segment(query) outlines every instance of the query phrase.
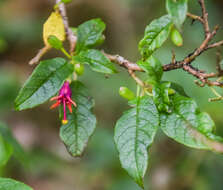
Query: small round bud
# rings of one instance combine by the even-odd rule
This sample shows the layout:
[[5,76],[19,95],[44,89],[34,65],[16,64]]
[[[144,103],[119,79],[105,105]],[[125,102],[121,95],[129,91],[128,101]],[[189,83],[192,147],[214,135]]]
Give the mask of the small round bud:
[[171,32],[171,39],[174,44],[179,47],[183,45],[183,39],[180,33],[177,29],[173,28]]
[[119,92],[120,96],[121,96],[126,99],[131,100],[133,100],[135,98],[135,94],[130,90],[126,87],[120,87]]
[[84,72],[84,68],[83,64],[78,63],[74,65],[75,72],[76,72],[78,76],[79,74],[79,76],[83,74]]
[[171,95],[175,94],[177,92],[173,89],[169,88],[168,90],[168,94]]

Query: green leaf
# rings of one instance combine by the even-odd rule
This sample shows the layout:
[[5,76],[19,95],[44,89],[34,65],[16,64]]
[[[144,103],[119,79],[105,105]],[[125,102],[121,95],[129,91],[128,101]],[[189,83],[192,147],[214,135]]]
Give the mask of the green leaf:
[[1,123],[0,124],[0,134],[4,139],[5,142],[10,145],[13,149],[13,156],[15,156],[15,158],[19,160],[19,161],[25,165],[29,164],[27,163],[29,162],[27,153],[26,153],[16,139],[15,139],[10,130],[5,124]]
[[184,97],[180,95],[176,94],[172,97],[173,106],[172,113],[168,115],[166,114],[161,114],[161,127],[165,134],[171,138],[172,138],[178,142],[183,144],[189,147],[201,149],[205,149],[223,153],[223,139],[220,137],[213,134],[215,127],[214,123],[208,114],[200,111],[197,106],[195,102],[190,98]]
[[169,106],[170,102],[169,95],[169,91],[171,83],[169,82],[164,82],[156,84],[155,84],[153,88],[153,97],[155,104],[156,104],[159,111],[169,112]]
[[47,60],[40,62],[40,63],[35,69],[32,74],[29,78],[25,83],[23,87],[20,91],[18,97],[16,98],[15,103],[16,110],[22,110],[35,107],[45,102],[54,95],[58,92],[64,82],[70,74],[72,74],[73,70],[73,66],[70,64],[68,64],[66,60],[62,58],[56,58],[48,60]]
[[147,58],[153,54],[153,52],[160,48],[167,39],[171,30],[172,24],[171,19],[169,15],[166,15],[162,17],[151,22],[146,28],[145,32],[144,37],[139,43],[139,50],[143,57],[146,58]]
[[188,96],[184,90],[184,88],[180,85],[176,83],[172,82],[171,83],[171,88],[173,89],[181,95],[187,97],[188,97]]
[[75,61],[76,61],[83,64],[88,64],[93,71],[109,74],[115,73],[117,72],[114,66],[110,60],[100,51],[98,50],[92,49],[90,50],[82,51],[77,55],[73,57]]
[[6,142],[2,136],[1,134],[0,137],[0,166],[4,166],[8,161],[10,158],[13,152],[13,148],[10,144]]
[[151,97],[146,96],[144,97],[138,97],[135,101],[135,107],[129,110],[123,114],[121,118],[117,122],[115,128],[114,140],[119,153],[119,156],[122,166],[135,181],[143,188],[143,178],[146,172],[148,164],[148,149],[151,145],[154,139],[159,123],[159,119],[158,112],[154,103]]
[[163,70],[161,62],[156,58],[154,56],[150,56],[149,58],[144,61],[141,60],[136,63],[139,65],[147,74],[148,72],[149,77],[148,82],[153,83],[160,82],[161,79],[163,74]]
[[56,36],[52,35],[50,35],[48,39],[48,43],[54,48],[59,50],[63,48],[63,44],[61,40],[59,40]]
[[169,15],[170,15],[173,22],[176,26],[179,30],[180,29],[186,18],[187,11],[188,7],[188,1],[186,0],[166,0],[166,8]]
[[6,178],[0,178],[0,190],[32,190],[32,188],[28,186],[21,182],[16,181],[12,179]]
[[88,91],[85,86],[81,83],[77,81],[71,83],[72,94],[72,98],[77,104],[77,108],[74,109],[72,114],[67,111],[68,118],[68,123],[62,126],[60,130],[60,137],[62,141],[63,141],[67,148],[68,152],[70,152],[72,156],[81,156],[86,146],[89,139],[93,133],[96,127],[96,119],[92,112],[92,109],[94,105],[94,103],[93,99],[89,96]]
[[86,49],[94,47],[101,44],[104,40],[103,31],[105,30],[106,26],[105,24],[101,19],[97,18],[98,19],[93,19],[86,22],[80,25],[77,29],[77,38],[76,51],[77,53],[81,51],[82,50],[86,50]]

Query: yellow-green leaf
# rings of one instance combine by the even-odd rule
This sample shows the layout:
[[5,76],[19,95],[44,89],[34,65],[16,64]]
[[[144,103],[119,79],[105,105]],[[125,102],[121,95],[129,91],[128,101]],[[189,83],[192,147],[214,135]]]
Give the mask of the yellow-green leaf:
[[51,46],[48,41],[48,39],[50,36],[54,36],[58,38],[60,41],[64,41],[65,39],[65,30],[63,21],[62,17],[58,11],[54,12],[53,11],[47,20],[44,24],[43,29],[43,39],[46,46]]

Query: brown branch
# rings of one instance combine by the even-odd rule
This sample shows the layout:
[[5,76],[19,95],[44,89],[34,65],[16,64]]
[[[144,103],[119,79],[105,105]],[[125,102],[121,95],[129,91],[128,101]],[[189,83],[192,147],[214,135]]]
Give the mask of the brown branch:
[[223,45],[223,40],[209,45],[206,47],[206,51],[208,49],[219,47]]
[[136,82],[139,86],[144,87],[145,85],[143,81],[137,77],[134,71],[129,69],[128,71],[130,75]]
[[59,11],[63,19],[64,26],[65,28],[67,38],[70,44],[70,53],[74,52],[74,51],[76,44],[77,38],[73,33],[70,27],[69,28],[69,24],[67,16],[66,9],[64,3],[59,2],[62,0],[56,0],[56,4],[60,5],[59,6]]
[[199,0],[200,5],[202,9],[202,18],[204,22],[203,23],[205,34],[206,38],[210,33],[210,30],[208,20],[208,13],[207,13],[205,5],[204,0]]
[[[223,40],[215,43],[211,44],[210,43],[216,34],[220,26],[216,26],[211,32],[208,21],[208,14],[205,7],[204,0],[197,0],[200,4],[202,11],[202,16],[198,16],[191,13],[187,13],[187,16],[202,23],[205,33],[205,38],[199,47],[197,48],[191,53],[182,60],[178,61],[175,59],[175,55],[173,51],[172,60],[170,64],[163,65],[163,71],[169,71],[177,69],[182,69],[197,78],[198,78],[201,83],[198,84],[201,86],[206,86],[204,85],[213,86],[218,86],[222,87],[223,84],[217,80],[218,81],[210,81],[209,78],[214,78],[223,76],[223,71],[217,67],[217,73],[206,73],[198,69],[194,68],[191,64],[194,60],[204,52],[210,49],[218,47],[223,45]],[[141,86],[144,86],[144,83],[135,75],[135,71],[145,72],[135,63],[130,61],[119,55],[111,55],[103,52],[106,57],[111,61],[127,69],[132,78]],[[74,51],[77,39],[77,38],[73,33],[71,29],[70,29],[65,7],[63,3],[60,3],[61,0],[56,0],[56,4],[58,5],[60,13],[62,16],[66,33],[67,38],[70,43],[70,49],[71,53]],[[38,61],[42,55],[41,50],[38,57]]]
[[205,23],[204,22],[203,18],[202,18],[199,16],[189,13],[187,13],[187,16],[194,20],[197,20],[201,22],[201,23]]
[[46,53],[52,48],[49,46],[44,46],[43,48],[39,50],[35,57],[33,58],[29,61],[29,65],[37,64],[45,53]]
[[128,69],[129,70],[135,71],[139,71],[143,72],[143,68],[142,70],[136,63],[131,62],[128,60],[119,55],[111,55],[103,52],[106,57],[111,61],[118,64],[123,67]]

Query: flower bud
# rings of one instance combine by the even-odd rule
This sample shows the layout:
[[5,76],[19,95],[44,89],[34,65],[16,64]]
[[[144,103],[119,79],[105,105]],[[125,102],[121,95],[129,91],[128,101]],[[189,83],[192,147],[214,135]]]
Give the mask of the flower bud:
[[131,100],[133,100],[135,98],[135,94],[130,90],[126,87],[120,87],[119,92],[120,96],[121,96],[126,99]]
[[84,68],[83,64],[78,63],[74,65],[75,72],[80,76],[81,75],[84,73]]
[[171,39],[174,44],[179,47],[183,45],[183,39],[180,33],[177,29],[173,28],[172,32],[171,33]]

